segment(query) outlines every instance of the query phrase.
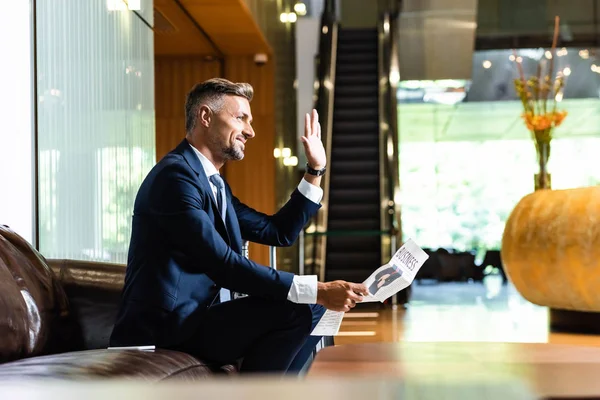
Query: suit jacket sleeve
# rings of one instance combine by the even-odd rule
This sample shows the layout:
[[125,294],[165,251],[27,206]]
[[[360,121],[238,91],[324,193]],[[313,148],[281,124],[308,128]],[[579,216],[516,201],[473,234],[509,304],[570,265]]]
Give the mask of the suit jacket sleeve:
[[276,213],[270,216],[252,209],[241,202],[236,197],[232,196],[232,204],[236,212],[242,235],[244,239],[254,242],[272,246],[289,246],[293,244],[297,238],[301,230],[313,215],[318,211],[321,206],[309,200],[296,189],[292,194],[287,203]]
[[159,173],[148,195],[151,200],[151,216],[155,218],[160,229],[164,231],[166,239],[172,242],[167,244],[187,257],[193,267],[197,267],[218,285],[235,291],[273,299],[286,300],[293,278],[293,274],[268,268],[255,263],[232,250],[219,234],[204,208],[201,190],[196,183],[197,179],[190,170],[177,164],[172,164]]

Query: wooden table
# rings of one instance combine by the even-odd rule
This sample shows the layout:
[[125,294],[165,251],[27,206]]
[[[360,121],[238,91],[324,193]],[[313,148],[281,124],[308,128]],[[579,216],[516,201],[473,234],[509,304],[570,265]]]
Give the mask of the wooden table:
[[488,394],[506,387],[519,388],[543,397],[600,396],[600,348],[542,343],[471,343],[440,342],[432,343],[405,342],[401,343],[377,343],[345,345],[325,348],[319,352],[309,373],[309,378],[361,376],[401,381],[418,391],[432,388],[443,393],[445,388],[450,391],[460,388],[477,388]]
[[547,344],[453,343],[416,343],[415,342],[349,345],[327,348],[319,352],[307,379],[283,378],[277,376],[216,376],[197,382],[170,382],[151,384],[141,381],[100,380],[94,381],[51,381],[37,380],[0,382],[0,399],[47,400],[128,400],[133,399],[156,400],[238,399],[249,400],[283,399],[288,400],[405,400],[531,400],[541,396],[549,398],[566,397],[590,397],[600,395],[600,348]]

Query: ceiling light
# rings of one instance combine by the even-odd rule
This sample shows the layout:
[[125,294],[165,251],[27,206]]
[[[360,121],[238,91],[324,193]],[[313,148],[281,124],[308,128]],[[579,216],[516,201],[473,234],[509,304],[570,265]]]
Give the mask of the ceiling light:
[[307,11],[306,5],[304,3],[300,2],[299,2],[294,5],[294,10],[298,15],[302,16],[306,15]]
[[487,69],[491,68],[492,64],[493,63],[489,60],[484,60],[482,64],[483,68]]
[[288,22],[288,13],[281,13],[280,16],[280,22],[284,23]]
[[400,80],[400,76],[399,72],[397,68],[392,67],[389,78],[391,85],[393,86],[397,85]]
[[141,0],[127,0],[127,5],[129,10],[135,11],[139,11],[141,8]]
[[126,10],[127,8],[127,4],[122,0],[107,0],[106,3],[107,9],[110,11],[117,11]]
[[287,148],[283,148],[281,152],[281,156],[284,158],[289,158],[291,155],[291,149],[286,147]]
[[563,99],[563,92],[559,92],[555,97],[555,98],[557,102],[561,102]]
[[297,14],[293,12],[289,12],[291,13],[288,13],[288,22],[295,23],[297,20]]
[[565,67],[563,70],[564,77],[565,76],[569,76],[571,73],[571,69],[569,67]]
[[279,148],[274,148],[273,154],[274,156],[274,158],[280,158],[281,156],[281,149]]
[[297,166],[298,164],[298,159],[296,156],[292,156],[290,157],[284,158],[283,163],[285,166]]
[[586,49],[584,49],[579,51],[579,56],[583,59],[588,59],[589,57],[589,51]]

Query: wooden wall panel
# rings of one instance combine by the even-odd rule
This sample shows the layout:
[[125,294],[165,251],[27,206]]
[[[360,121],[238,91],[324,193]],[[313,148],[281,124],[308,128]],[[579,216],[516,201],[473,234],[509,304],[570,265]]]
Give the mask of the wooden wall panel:
[[[274,72],[274,63],[270,60],[266,65],[258,66],[254,63],[252,56],[230,56],[225,59],[225,78],[237,82],[248,82],[254,86],[254,97],[251,103],[251,108],[253,116],[253,127],[256,134],[255,138],[248,142],[244,160],[237,162],[229,162],[225,168],[225,176],[235,195],[246,204],[262,212],[272,214],[275,210],[275,160],[272,155],[275,141]],[[250,257],[261,264],[268,265],[268,247],[251,244],[250,251]]]
[[[156,57],[155,65],[156,97],[156,153],[158,161],[185,137],[185,125],[184,112],[185,96],[194,84],[210,78],[222,76],[220,71],[224,71],[223,77],[235,82],[247,82],[253,85],[255,93],[251,106],[256,137],[248,142],[244,160],[237,162],[229,162],[222,172],[234,193],[241,201],[262,212],[271,213],[275,211],[275,160],[272,156],[275,138],[274,75],[274,63],[270,60],[266,65],[258,66],[253,62],[253,56],[231,56],[224,59],[224,69],[218,61],[207,62],[201,57],[188,56]],[[269,260],[267,247],[252,244],[250,250],[250,257],[257,262],[267,265]]]
[[206,61],[203,57],[195,56],[180,56],[170,57],[155,57],[155,98],[156,120],[156,157],[158,161],[172,149],[176,147],[185,136],[185,114],[184,110],[186,94],[195,84],[220,75],[221,64],[218,60],[212,61]]

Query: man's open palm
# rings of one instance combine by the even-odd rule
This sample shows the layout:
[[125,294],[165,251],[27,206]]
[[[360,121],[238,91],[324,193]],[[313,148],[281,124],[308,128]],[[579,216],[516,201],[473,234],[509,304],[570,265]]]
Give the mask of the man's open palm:
[[313,109],[312,114],[305,114],[305,131],[304,135],[301,139],[303,143],[308,164],[311,168],[319,170],[326,166],[326,154],[321,138],[321,128],[318,117],[317,111]]

